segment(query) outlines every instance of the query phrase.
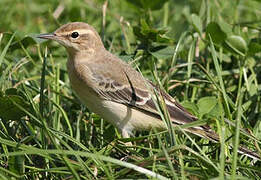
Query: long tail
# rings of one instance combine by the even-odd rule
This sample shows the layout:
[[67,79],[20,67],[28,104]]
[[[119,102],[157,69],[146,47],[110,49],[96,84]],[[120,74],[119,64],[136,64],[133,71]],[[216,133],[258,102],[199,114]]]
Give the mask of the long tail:
[[[219,136],[215,132],[210,129],[203,130],[195,128],[188,128],[187,131],[199,136],[206,138],[216,143],[220,142]],[[239,153],[243,155],[246,155],[248,157],[252,158],[252,159],[261,161],[261,158],[259,154],[248,149],[248,148],[241,146],[239,146],[238,150],[238,154]],[[229,148],[232,149],[233,149],[232,145],[230,145]]]
[[[167,109],[168,111],[173,124],[180,125],[194,122],[198,120],[198,118],[193,115],[189,112],[182,106],[178,103],[168,94],[164,91],[162,91],[156,86],[151,83],[151,85],[159,91],[161,95],[165,100]],[[187,130],[186,131],[204,138],[206,138],[212,141],[217,143],[221,141],[220,140],[219,135],[214,132],[208,125],[202,125],[204,126],[189,128],[183,130]],[[245,155],[256,160],[257,160],[261,161],[261,158],[259,154],[248,149],[242,146],[239,146],[238,151],[238,153]],[[233,145],[230,145],[230,148],[233,149]]]

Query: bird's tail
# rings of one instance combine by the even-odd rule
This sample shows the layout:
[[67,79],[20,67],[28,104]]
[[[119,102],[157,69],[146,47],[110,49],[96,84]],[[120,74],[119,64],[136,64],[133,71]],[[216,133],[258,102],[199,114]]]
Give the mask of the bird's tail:
[[[200,136],[204,138],[206,138],[213,142],[217,143],[221,141],[220,140],[219,135],[215,133],[215,132],[210,129],[206,130],[203,130],[195,128],[190,128],[185,131],[191,132],[193,134]],[[261,158],[259,154],[253,151],[252,151],[245,147],[241,146],[239,146],[238,150],[238,154],[239,153],[248,157],[252,158],[252,159],[261,161]],[[231,145],[228,147],[231,149],[233,149],[233,146]]]

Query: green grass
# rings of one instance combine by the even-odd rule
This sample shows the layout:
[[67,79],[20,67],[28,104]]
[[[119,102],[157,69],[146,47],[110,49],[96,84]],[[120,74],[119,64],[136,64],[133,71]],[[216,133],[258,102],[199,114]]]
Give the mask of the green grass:
[[[0,179],[121,179],[125,178],[166,179],[261,179],[261,163],[236,153],[240,144],[260,154],[261,136],[261,33],[261,5],[261,1],[191,0],[156,0],[152,1],[142,0],[117,0],[109,1],[106,7],[106,14],[103,14],[102,7],[106,3],[101,0],[50,1],[36,0],[1,0],[0,43]],[[216,144],[187,133],[180,126],[163,132],[152,131],[148,132],[136,132],[134,137],[123,139],[114,127],[83,106],[71,89],[66,68],[66,50],[55,42],[44,42],[35,38],[36,34],[51,32],[61,25],[73,21],[84,21],[95,27],[102,37],[106,48],[141,71],[144,76],[163,88],[200,119],[193,126],[207,123],[219,134],[222,143]],[[168,126],[168,113],[160,96],[155,100],[162,117]],[[131,140],[134,147],[128,147],[123,143]],[[56,14],[58,7],[62,7],[61,14]],[[229,145],[233,146],[234,150],[229,149]]]

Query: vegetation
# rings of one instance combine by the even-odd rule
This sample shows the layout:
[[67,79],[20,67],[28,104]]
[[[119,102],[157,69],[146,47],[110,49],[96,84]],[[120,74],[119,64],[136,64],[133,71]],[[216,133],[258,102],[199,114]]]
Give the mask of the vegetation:
[[[261,154],[261,79],[261,2],[257,0],[235,0],[231,1],[221,0],[115,0],[111,1],[93,0],[67,0],[63,1],[25,0],[1,0],[0,43],[0,179],[113,179],[132,178],[169,179],[261,179],[261,162],[236,153],[239,144]],[[73,21],[82,21],[94,26],[101,35],[107,49],[140,70],[144,76],[163,88],[192,113],[199,117],[199,121],[191,126],[208,123],[220,136],[222,143],[216,144],[184,132],[180,126],[173,131],[157,132],[136,132],[135,137],[123,139],[114,127],[86,109],[79,101],[70,87],[66,66],[66,53],[64,48],[54,42],[43,42],[36,38],[36,34],[51,32],[61,25]],[[123,143],[130,140],[134,145],[130,148]],[[159,101],[160,109],[164,113],[164,104]],[[231,143],[235,150],[228,149]]]

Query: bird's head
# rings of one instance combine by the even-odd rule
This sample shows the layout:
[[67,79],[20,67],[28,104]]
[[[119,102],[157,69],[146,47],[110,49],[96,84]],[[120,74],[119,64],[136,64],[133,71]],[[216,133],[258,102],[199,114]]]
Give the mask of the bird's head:
[[55,40],[56,41],[65,47],[69,53],[70,54],[72,54],[83,51],[93,51],[93,52],[98,49],[102,49],[104,48],[103,44],[99,35],[94,28],[86,23],[80,22],[72,22],[74,23],[69,23],[62,26],[52,33],[48,34],[39,34],[38,38]]

